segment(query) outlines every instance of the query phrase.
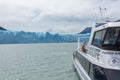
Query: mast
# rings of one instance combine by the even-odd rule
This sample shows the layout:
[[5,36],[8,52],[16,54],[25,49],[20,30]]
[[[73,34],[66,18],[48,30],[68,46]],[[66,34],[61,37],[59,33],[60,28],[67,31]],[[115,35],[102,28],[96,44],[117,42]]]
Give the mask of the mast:
[[107,10],[108,9],[104,8],[99,7],[101,19],[102,22],[109,22],[109,17],[107,15]]

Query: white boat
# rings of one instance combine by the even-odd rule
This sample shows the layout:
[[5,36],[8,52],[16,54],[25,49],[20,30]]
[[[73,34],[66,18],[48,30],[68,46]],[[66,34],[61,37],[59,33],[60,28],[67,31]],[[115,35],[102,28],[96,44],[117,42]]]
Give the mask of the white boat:
[[88,38],[86,37],[78,37],[78,46],[77,50],[73,52],[73,64],[75,69],[79,75],[82,80],[120,80],[120,20],[118,20],[118,21],[102,23],[94,25],[96,26],[92,28],[91,37],[90,35],[89,41],[86,46],[82,44],[82,46],[80,40],[83,38]]

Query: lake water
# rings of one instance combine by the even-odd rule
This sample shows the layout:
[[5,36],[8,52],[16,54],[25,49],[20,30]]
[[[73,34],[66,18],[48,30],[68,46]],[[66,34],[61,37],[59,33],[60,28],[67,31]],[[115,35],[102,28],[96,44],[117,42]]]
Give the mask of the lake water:
[[79,80],[79,79],[75,71],[74,70],[72,60],[72,52],[76,49],[77,45],[77,43],[50,43],[46,44],[44,43],[42,44],[10,44],[0,45],[0,80]]

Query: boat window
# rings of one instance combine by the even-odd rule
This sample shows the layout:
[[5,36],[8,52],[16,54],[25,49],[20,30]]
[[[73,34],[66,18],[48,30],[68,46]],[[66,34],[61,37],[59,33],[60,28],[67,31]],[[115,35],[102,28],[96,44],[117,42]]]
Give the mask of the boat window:
[[89,76],[90,76],[92,80],[120,80],[120,70],[116,70],[103,68],[99,66],[92,64],[91,63],[90,70]]
[[98,47],[102,47],[102,43],[106,32],[106,29],[102,30],[95,32],[95,34],[92,44]]
[[77,53],[77,58],[80,63],[85,70],[88,75],[89,72],[89,61],[79,53]]
[[107,80],[107,76],[106,76],[104,68],[102,68],[96,65],[92,64],[90,66],[90,71],[89,75],[91,79],[92,80]]
[[118,70],[106,69],[106,74],[108,79],[106,80],[120,80],[120,70]]
[[[104,44],[105,45],[114,45],[118,43],[119,45],[120,43],[120,39],[119,41],[118,36],[120,32],[120,28],[110,28],[110,30],[109,28],[105,37]],[[117,39],[118,39],[118,40],[117,41]]]
[[88,75],[89,72],[89,69],[90,63],[86,58],[85,60],[85,69]]
[[106,77],[105,69],[96,65],[94,65],[94,79],[97,80],[107,80],[107,75]]
[[119,34],[117,42],[117,45],[120,45],[120,32]]
[[93,68],[93,64],[90,63],[90,68],[89,75],[91,79],[92,80],[94,80],[94,73]]
[[92,43],[94,46],[107,50],[114,50],[119,51],[120,49],[119,45],[120,47],[120,27],[110,27],[112,28],[108,28],[95,32],[94,37]]

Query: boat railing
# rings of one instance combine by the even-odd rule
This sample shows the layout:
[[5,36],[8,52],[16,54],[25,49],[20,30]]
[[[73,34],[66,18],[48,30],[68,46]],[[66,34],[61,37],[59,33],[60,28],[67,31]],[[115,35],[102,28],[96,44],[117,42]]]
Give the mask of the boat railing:
[[84,46],[86,47],[89,41],[89,38],[91,37],[78,37],[78,49],[81,49],[83,45]]

